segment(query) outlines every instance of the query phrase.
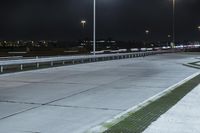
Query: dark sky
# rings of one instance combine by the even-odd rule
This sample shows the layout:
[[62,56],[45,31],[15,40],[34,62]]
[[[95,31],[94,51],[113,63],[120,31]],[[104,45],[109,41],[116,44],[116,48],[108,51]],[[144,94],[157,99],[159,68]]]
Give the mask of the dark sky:
[[[89,37],[92,37],[92,26],[93,0],[0,0],[0,39],[32,39],[37,40],[41,39],[62,40],[74,40],[78,39],[85,34]],[[97,0],[97,38],[106,38],[111,37],[118,40],[141,40],[145,38],[144,32],[146,28],[150,30],[150,38],[153,40],[166,40],[168,34],[171,34],[172,30],[172,0]],[[178,40],[200,40],[200,32],[198,32],[197,27],[200,23],[200,0],[177,0],[176,11],[176,34]],[[80,24],[80,19],[86,19],[87,23],[85,31],[82,30]]]

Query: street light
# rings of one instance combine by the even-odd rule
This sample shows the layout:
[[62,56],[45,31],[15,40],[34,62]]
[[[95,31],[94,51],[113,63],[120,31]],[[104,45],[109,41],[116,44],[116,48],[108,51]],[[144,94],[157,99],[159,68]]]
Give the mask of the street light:
[[94,0],[93,5],[93,54],[95,57],[96,53],[96,0]]
[[149,30],[145,30],[146,35],[148,35],[150,31]]
[[171,36],[172,38],[171,34],[169,34],[167,35],[169,43],[170,45],[171,42]]
[[200,26],[197,27],[200,32]]
[[149,30],[145,30],[146,38],[146,42],[144,43],[145,49],[147,47],[146,43],[148,42],[148,36],[150,32]]
[[87,23],[86,20],[81,20],[81,24],[83,29],[83,42],[85,42],[84,37],[84,31],[86,23]]
[[176,4],[176,0],[173,0],[173,28],[172,26],[173,30],[173,44],[175,44],[175,12]]
[[86,20],[81,20],[81,23],[84,30],[86,24]]

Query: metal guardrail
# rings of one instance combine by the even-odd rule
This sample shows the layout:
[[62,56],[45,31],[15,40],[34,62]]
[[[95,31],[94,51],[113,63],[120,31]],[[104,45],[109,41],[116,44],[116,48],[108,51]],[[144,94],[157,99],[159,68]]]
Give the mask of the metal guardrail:
[[143,57],[151,55],[161,54],[166,53],[171,53],[176,51],[168,50],[164,50],[166,51],[152,51],[146,52],[128,53],[110,54],[102,55],[98,55],[94,56],[90,55],[84,56],[59,57],[51,58],[45,58],[27,59],[14,61],[10,61],[0,62],[0,73],[4,73],[15,72],[20,71],[37,69],[44,68],[54,67],[61,66],[78,64],[85,63],[95,62],[111,60],[116,60],[130,58]]

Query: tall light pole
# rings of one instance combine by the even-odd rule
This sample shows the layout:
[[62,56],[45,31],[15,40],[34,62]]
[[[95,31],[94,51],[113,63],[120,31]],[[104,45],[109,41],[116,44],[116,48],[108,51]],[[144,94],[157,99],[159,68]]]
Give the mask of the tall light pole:
[[86,24],[86,20],[81,20],[81,23],[84,30]]
[[171,34],[168,34],[167,37],[170,45],[171,41],[171,36],[172,38]]
[[175,45],[175,12],[176,4],[176,0],[173,0],[173,28],[172,26],[173,30],[173,45]]
[[96,0],[94,0],[93,5],[93,54],[95,57],[96,53]]
[[145,30],[146,37],[145,42],[146,40],[145,44],[145,48],[148,46],[146,45],[148,42],[148,36],[150,32],[149,30]]
[[85,26],[87,23],[87,21],[85,20],[81,20],[81,24],[83,29],[82,33],[83,35],[83,39],[82,42],[83,40],[82,44],[83,42],[85,46]]

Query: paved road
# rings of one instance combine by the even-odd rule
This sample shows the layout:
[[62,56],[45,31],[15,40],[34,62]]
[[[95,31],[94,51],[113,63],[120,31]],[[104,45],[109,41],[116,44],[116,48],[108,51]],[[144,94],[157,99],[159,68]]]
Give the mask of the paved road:
[[182,63],[197,61],[196,56],[198,55],[170,54],[163,54],[165,55],[148,56],[150,57],[99,62],[54,68],[11,74],[0,75],[0,133],[81,133],[88,129],[105,121],[152,96],[183,79],[198,71],[197,69],[187,67],[182,65]]

